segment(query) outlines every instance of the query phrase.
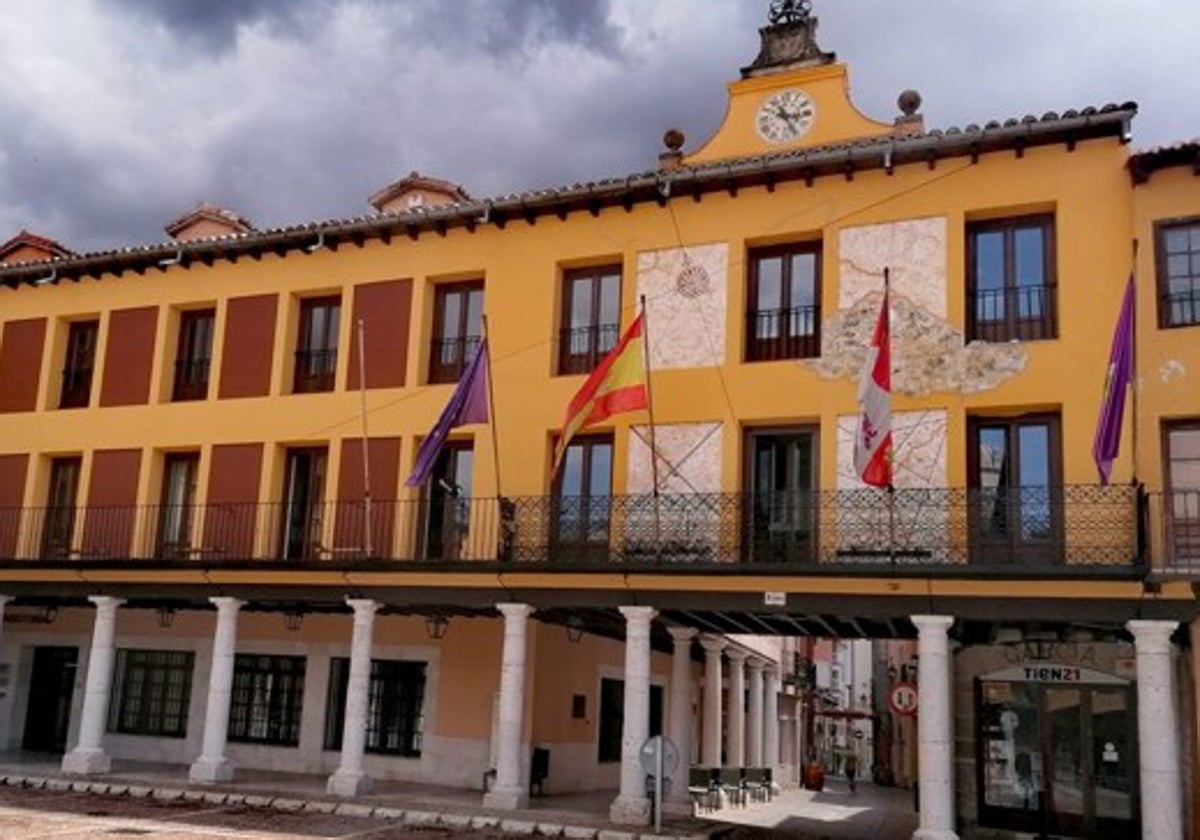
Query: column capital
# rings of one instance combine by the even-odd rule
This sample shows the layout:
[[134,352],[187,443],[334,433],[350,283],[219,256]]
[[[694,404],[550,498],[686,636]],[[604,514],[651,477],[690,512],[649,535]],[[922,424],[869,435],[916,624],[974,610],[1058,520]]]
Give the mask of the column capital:
[[700,636],[700,644],[707,652],[719,654],[729,645],[728,640],[722,637],[705,634]]
[[1179,621],[1161,620],[1144,620],[1140,619],[1127,621],[1126,627],[1133,636],[1137,647],[1147,651],[1161,650],[1166,651],[1170,649],[1170,638],[1179,626]]
[[0,595],[0,610],[9,603],[14,600],[14,596],[6,595]]
[[759,672],[763,671],[766,665],[766,661],[754,655],[749,655],[746,660],[746,668],[755,672]]
[[938,615],[913,615],[909,617],[920,633],[931,632],[940,632],[945,634],[953,624],[955,620],[953,616]]
[[381,608],[382,604],[372,599],[360,599],[346,598],[345,602],[354,612],[356,616],[374,616],[377,611]]
[[681,626],[669,626],[666,628],[676,644],[689,644],[698,634],[697,629]]
[[726,654],[727,658],[732,662],[741,666],[752,656],[749,652],[739,648],[730,648]]
[[107,610],[114,611],[120,606],[125,603],[125,599],[111,596],[94,595],[88,597],[88,601],[92,603],[100,611]]
[[764,671],[767,676],[775,679],[779,679],[781,675],[781,666],[778,662],[772,661],[765,662]]
[[625,618],[628,624],[634,624],[642,623],[649,625],[657,615],[657,611],[655,608],[646,606],[621,606],[617,608]]
[[521,603],[498,603],[495,608],[507,619],[527,619],[534,612],[534,608],[530,605]]
[[237,612],[247,602],[237,598],[225,596],[215,596],[209,598],[209,601],[217,608],[218,612]]

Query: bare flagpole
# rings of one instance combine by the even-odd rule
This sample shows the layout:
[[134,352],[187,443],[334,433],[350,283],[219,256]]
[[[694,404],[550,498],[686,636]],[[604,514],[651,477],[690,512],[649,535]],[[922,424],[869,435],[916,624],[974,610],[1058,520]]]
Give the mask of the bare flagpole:
[[640,295],[641,315],[643,319],[642,331],[643,359],[646,381],[647,410],[649,419],[649,438],[652,482],[653,488],[655,548],[656,556],[661,550],[661,523],[659,497],[658,458],[652,395],[648,318],[645,295]]
[[359,362],[359,377],[363,482],[364,490],[364,524],[363,547],[367,557],[374,557],[373,534],[373,511],[369,464],[368,416],[367,407],[366,378],[365,331],[364,319],[360,317],[357,321],[357,339]]

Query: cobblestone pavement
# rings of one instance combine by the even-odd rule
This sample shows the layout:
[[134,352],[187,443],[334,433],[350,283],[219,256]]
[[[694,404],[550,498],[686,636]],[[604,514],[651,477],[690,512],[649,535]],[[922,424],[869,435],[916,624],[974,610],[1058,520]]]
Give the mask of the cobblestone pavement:
[[464,835],[481,840],[497,840],[512,836],[493,830],[462,831],[446,827],[424,827],[396,824],[385,820],[312,813],[290,813],[250,808],[243,805],[217,807],[207,803],[107,797],[81,793],[58,793],[18,789],[0,789],[0,837],[4,840],[192,840],[398,840],[436,840]]

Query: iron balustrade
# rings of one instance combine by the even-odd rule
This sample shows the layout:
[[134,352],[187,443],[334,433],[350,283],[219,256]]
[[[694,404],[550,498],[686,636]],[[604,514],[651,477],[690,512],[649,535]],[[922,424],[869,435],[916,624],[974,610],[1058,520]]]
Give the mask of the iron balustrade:
[[445,384],[458,382],[481,342],[481,335],[470,335],[458,337],[432,340],[431,344],[429,384]]
[[329,391],[333,390],[337,364],[337,349],[323,349],[321,350],[297,350],[295,354],[294,382],[293,391],[297,393],[305,393]]
[[[326,561],[483,562],[574,568],[615,564],[679,569],[730,566],[770,569],[861,569],[888,567],[943,570],[1135,569],[1140,563],[1144,542],[1142,497],[1136,487],[1074,485],[1054,488],[989,489],[898,489],[892,495],[873,489],[754,494],[749,493],[550,497],[372,500],[369,511],[362,499],[297,506],[280,503],[239,503],[202,505],[0,509],[0,560],[90,561],[139,559],[166,562]],[[1187,560],[1200,568],[1200,493],[1188,496],[1190,518],[1175,518],[1172,533],[1177,546],[1187,546]],[[47,533],[69,542],[47,550]]]
[[559,333],[559,373],[563,375],[590,373],[607,353],[615,347],[619,338],[619,326],[614,324],[561,329]]
[[1057,333],[1057,288],[1053,283],[1023,286],[1008,286],[998,289],[968,289],[967,301],[969,332],[968,339],[995,342],[1040,340],[1056,338]]
[[802,306],[782,309],[752,311],[747,313],[747,361],[761,361],[820,357],[820,308],[816,306]]
[[178,359],[175,363],[175,375],[172,394],[173,401],[201,400],[207,398],[210,368],[210,359],[203,358],[199,359]]

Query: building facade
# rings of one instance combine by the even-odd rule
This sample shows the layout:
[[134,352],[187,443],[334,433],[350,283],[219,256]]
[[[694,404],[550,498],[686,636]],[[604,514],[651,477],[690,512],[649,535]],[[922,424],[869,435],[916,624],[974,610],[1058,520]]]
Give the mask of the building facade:
[[[416,173],[379,191],[372,215],[271,230],[207,204],[170,223],[165,244],[82,254],[24,232],[0,250],[0,591],[5,597],[0,745],[62,752],[66,772],[103,773],[115,757],[188,764],[197,782],[234,779],[238,767],[329,773],[329,791],[351,797],[383,777],[481,789],[495,807],[520,806],[534,781],[549,791],[612,789],[615,822],[645,823],[649,807],[637,753],[647,735],[664,731],[698,767],[769,768],[788,780],[807,752],[795,637],[907,640],[916,660],[877,668],[869,695],[906,681],[920,693],[916,724],[904,724],[903,777],[920,781],[921,838],[1042,831],[1069,836],[1181,837],[1195,820],[1194,574],[1200,554],[1200,195],[1196,143],[1132,153],[1133,103],[927,131],[916,93],[905,91],[894,120],[870,120],[848,98],[848,69],[817,46],[815,19],[786,3],[762,31],[763,51],[731,85],[724,124],[699,147],[670,131],[656,169],[615,179],[486,200]],[[551,464],[565,406],[584,378],[644,307],[654,415],[625,414],[573,438],[557,474]],[[895,488],[864,488],[852,467],[857,385],[887,279],[890,292]],[[1132,274],[1136,291],[1136,376],[1110,484],[1099,483],[1092,448],[1122,296]],[[423,487],[404,486],[419,447],[485,336],[490,350],[491,423],[456,429]]]

